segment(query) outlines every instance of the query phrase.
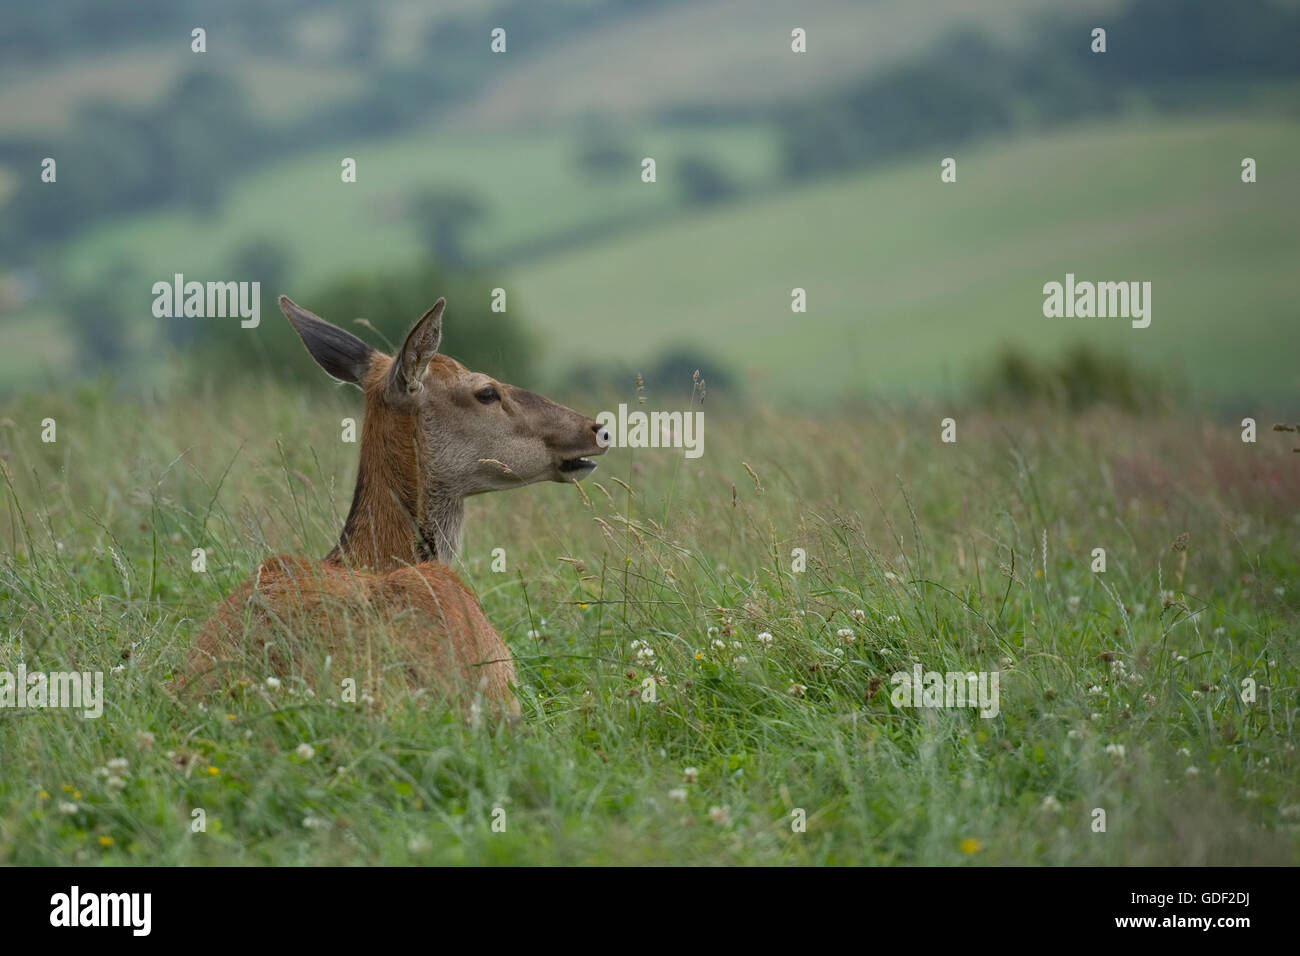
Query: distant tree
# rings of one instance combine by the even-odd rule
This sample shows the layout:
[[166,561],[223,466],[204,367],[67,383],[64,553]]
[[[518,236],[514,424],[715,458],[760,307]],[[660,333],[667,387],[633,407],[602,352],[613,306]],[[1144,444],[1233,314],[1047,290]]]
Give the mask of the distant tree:
[[992,406],[1022,408],[1036,403],[1077,412],[1100,403],[1131,412],[1162,408],[1182,394],[1182,382],[1158,375],[1151,369],[1139,369],[1123,353],[1103,352],[1088,343],[1075,343],[1064,350],[1055,362],[1032,357],[1016,347],[1004,346],[995,359],[991,371],[976,388],[980,400]]
[[461,269],[466,264],[465,234],[472,225],[482,219],[486,213],[486,205],[469,191],[455,188],[445,188],[422,193],[411,204],[412,217],[426,247],[440,267],[451,270]]
[[635,166],[636,157],[631,147],[621,140],[613,131],[603,126],[590,126],[580,134],[576,157],[576,163],[581,171],[606,176],[615,175]]
[[[363,318],[394,346],[400,345],[410,327],[440,296],[447,299],[442,350],[471,367],[512,383],[526,384],[532,372],[533,343],[519,317],[518,302],[512,301],[509,313],[492,312],[490,294],[494,283],[467,273],[455,274],[433,265],[423,264],[411,268],[347,276],[311,293],[310,302],[320,305],[322,315],[383,349],[383,343],[353,320]],[[311,309],[308,299],[296,300]]]
[[343,54],[348,58],[363,63],[368,63],[374,60],[379,51],[380,41],[382,37],[380,21],[374,10],[363,6],[347,8],[345,16],[347,34],[344,44]]
[[708,204],[718,202],[731,196],[736,192],[736,188],[728,176],[718,164],[704,156],[692,155],[685,158],[680,164],[678,171],[686,201],[692,204]]
[[275,299],[283,290],[283,286],[292,266],[292,256],[286,247],[277,240],[266,237],[257,237],[246,241],[236,249],[231,259],[231,265],[238,279],[246,281],[260,281],[263,292]]
[[279,324],[278,296],[289,291],[286,282],[293,264],[292,254],[280,241],[266,237],[254,237],[245,241],[235,249],[230,258],[228,281],[260,283],[259,307],[261,324],[258,329],[243,329],[236,320],[216,318],[167,321],[164,333],[171,344],[178,348],[191,348],[196,355],[202,355],[215,364],[227,368],[248,365],[261,367],[269,357],[274,359],[274,355],[265,351],[258,341],[261,326]]
[[[474,368],[508,381],[526,382],[531,369],[532,345],[518,317],[514,301],[510,313],[492,313],[490,306],[491,281],[464,274],[452,274],[427,264],[403,269],[346,275],[318,287],[291,291],[292,298],[302,306],[386,352],[400,343],[413,323],[442,295],[448,300],[443,350]],[[205,325],[205,334],[192,353],[199,364],[198,375],[218,373],[224,380],[251,374],[313,380],[319,373],[303,353],[302,345],[278,309],[277,294],[288,291],[279,281],[270,286],[266,277],[275,273],[275,263],[239,275],[263,280],[262,323],[255,329],[241,329],[238,323],[216,321]]]
[[586,361],[574,364],[565,371],[564,382],[571,388],[593,392],[625,393],[638,379],[662,401],[670,402],[690,396],[699,382],[706,382],[709,394],[734,394],[741,386],[731,370],[715,356],[706,353],[696,346],[681,344],[668,349],[646,364],[638,364],[635,368],[626,361]]
[[659,394],[666,397],[688,392],[698,380],[705,380],[710,391],[717,393],[731,390],[735,381],[734,377],[716,356],[705,354],[700,348],[688,345],[680,345],[662,352],[644,376],[646,384],[659,390]]
[[147,301],[140,291],[139,271],[132,263],[118,258],[99,270],[89,282],[63,285],[64,291],[59,298],[62,313],[70,335],[76,344],[79,362],[87,369],[111,368],[121,363],[126,356],[128,317],[140,311],[132,304]]

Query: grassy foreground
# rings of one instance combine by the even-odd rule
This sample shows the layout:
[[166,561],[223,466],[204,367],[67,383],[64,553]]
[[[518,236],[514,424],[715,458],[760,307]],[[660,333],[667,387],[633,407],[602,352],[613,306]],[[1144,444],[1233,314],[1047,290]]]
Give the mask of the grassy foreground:
[[[1035,414],[1007,418],[955,408],[902,412],[878,408],[807,417],[706,407],[705,456],[692,462],[669,450],[611,450],[583,491],[550,484],[472,501],[461,571],[518,658],[524,723],[511,729],[472,725],[415,701],[342,703],[338,687],[256,686],[203,708],[168,696],[168,681],[201,619],[268,553],[324,554],[346,514],[357,448],[339,441],[339,419],[360,413],[355,392],[267,388],[120,401],[97,389],[25,397],[0,407],[0,670],[104,670],[106,711],[97,721],[64,711],[0,709],[0,863],[839,863],[1227,864],[1300,862],[1295,760],[1300,472],[1292,436],[1261,429],[1257,445],[1200,421]],[[900,709],[890,702],[890,674],[923,669],[1000,672],[1000,714],[991,720],[964,709]],[[939,420],[956,417],[957,443],[941,444]],[[194,547],[207,548],[208,572],[190,571]],[[40,422],[56,419],[57,442],[40,442]],[[806,549],[807,572],[792,572],[792,549]],[[1104,575],[1089,570],[1097,547],[1107,550]],[[505,548],[506,573],[492,571],[493,548]],[[640,699],[645,678],[657,678],[654,703]],[[1245,678],[1257,684],[1255,702],[1242,702]],[[806,811],[806,833],[793,830],[794,810]]]

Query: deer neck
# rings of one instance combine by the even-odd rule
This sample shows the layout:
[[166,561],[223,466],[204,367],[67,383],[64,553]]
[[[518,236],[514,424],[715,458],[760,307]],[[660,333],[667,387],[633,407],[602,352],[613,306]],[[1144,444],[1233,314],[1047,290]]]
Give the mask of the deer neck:
[[431,561],[451,562],[459,552],[464,513],[464,498],[435,479],[420,475],[420,438],[414,418],[375,417],[367,415],[362,428],[361,457],[352,504],[337,546],[326,559],[346,562],[380,571],[389,571],[402,566]]

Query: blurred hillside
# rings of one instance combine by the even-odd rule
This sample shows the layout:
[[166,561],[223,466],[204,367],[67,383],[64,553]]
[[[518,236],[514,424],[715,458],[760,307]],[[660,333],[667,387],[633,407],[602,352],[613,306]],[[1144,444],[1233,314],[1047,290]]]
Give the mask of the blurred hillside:
[[[900,4],[887,0],[536,0],[354,3],[152,0],[110,8],[88,0],[0,1],[0,390],[13,391],[100,370],[134,386],[200,370],[226,379],[241,370],[310,376],[308,364],[285,359],[286,330],[270,303],[281,292],[342,325],[361,315],[392,340],[440,293],[451,301],[446,349],[470,363],[538,385],[703,365],[734,390],[753,388],[817,404],[847,395],[936,395],[971,385],[1006,347],[1046,357],[1081,343],[1186,384],[1193,400],[1218,406],[1293,396],[1300,370],[1281,343],[1294,342],[1300,97],[1300,6],[1290,1],[1085,0],[1066,9],[1043,0]],[[1154,283],[1153,326],[1135,331],[1119,320],[1045,320],[1040,287],[1065,275]],[[251,330],[232,320],[155,318],[150,287],[179,273],[191,279],[262,282],[262,325]],[[939,159],[958,159],[958,182],[940,184]],[[791,288],[808,289],[808,313],[790,313]],[[1239,181],[1244,156],[1259,161],[1259,182]],[[790,52],[792,28],[807,30],[808,53]],[[1090,51],[1092,27],[1107,29],[1107,53]],[[57,183],[40,182],[42,158],[57,159]],[[508,312],[490,311],[493,289],[507,290]],[[641,182],[642,158],[656,159],[657,182]],[[357,160],[357,182],[340,181],[343,158]],[[494,28],[506,29],[506,53],[491,52]],[[206,30],[206,53],[191,51],[193,28]]]

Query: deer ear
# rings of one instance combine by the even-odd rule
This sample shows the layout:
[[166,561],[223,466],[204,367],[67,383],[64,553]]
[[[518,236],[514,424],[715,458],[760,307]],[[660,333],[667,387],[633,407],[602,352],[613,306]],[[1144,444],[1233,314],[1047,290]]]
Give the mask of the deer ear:
[[437,353],[440,344],[445,298],[439,298],[432,308],[418,321],[408,334],[392,365],[386,389],[386,395],[390,402],[399,403],[407,400],[423,388],[423,380],[428,364]]
[[324,371],[336,380],[358,385],[362,383],[373,351],[370,346],[354,335],[301,308],[286,296],[279,297],[280,308],[302,340],[308,351]]

